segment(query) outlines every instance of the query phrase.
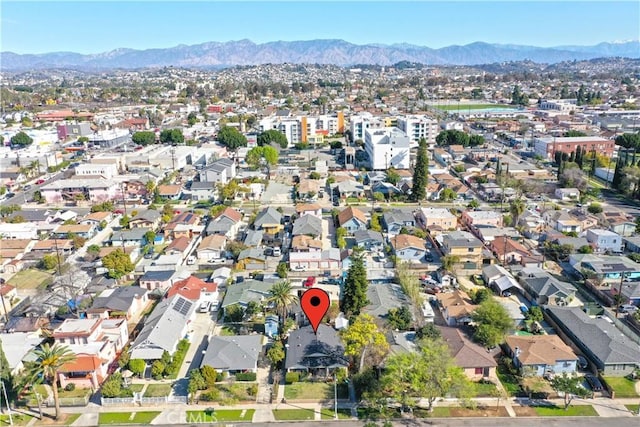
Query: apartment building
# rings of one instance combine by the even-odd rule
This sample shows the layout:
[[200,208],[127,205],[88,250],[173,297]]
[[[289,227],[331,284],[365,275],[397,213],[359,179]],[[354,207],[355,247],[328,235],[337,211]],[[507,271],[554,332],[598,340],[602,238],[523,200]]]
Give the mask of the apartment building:
[[439,129],[437,121],[425,115],[416,116],[416,115],[409,116],[399,117],[398,116],[397,123],[398,128],[407,134],[410,139],[412,146],[417,146],[420,140],[424,138],[428,144],[435,144]]
[[379,129],[366,129],[364,138],[365,146],[365,150],[369,156],[370,163],[373,170],[386,170],[392,167],[399,169],[409,169],[410,163],[410,139],[404,132],[397,128],[389,128]]
[[355,115],[350,117],[350,130],[352,135],[353,141],[360,140],[364,140],[365,136],[365,131],[368,129],[381,129],[385,127],[385,123],[371,114],[369,113],[361,113],[363,114]]
[[595,151],[608,157],[613,155],[615,147],[615,142],[601,137],[593,136],[585,137],[550,137],[536,138],[534,141],[534,153],[544,158],[549,160],[553,159],[556,151],[558,151],[569,154],[576,151],[577,147],[581,147],[582,152],[588,152]]

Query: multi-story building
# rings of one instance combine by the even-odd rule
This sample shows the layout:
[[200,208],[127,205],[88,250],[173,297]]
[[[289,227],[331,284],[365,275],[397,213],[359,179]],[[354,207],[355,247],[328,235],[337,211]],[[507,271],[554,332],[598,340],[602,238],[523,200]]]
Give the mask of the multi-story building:
[[582,152],[590,152],[595,151],[600,154],[603,154],[610,158],[614,154],[615,142],[601,137],[593,136],[586,137],[552,137],[536,138],[534,141],[534,150],[536,154],[546,159],[553,159],[556,151],[558,151],[569,154],[576,151],[577,147],[581,147]]
[[448,209],[442,208],[421,208],[418,212],[416,216],[418,222],[425,230],[429,230],[434,235],[443,231],[455,229],[457,225],[457,217],[451,213]]
[[380,120],[369,113],[363,113],[358,115],[352,116],[350,118],[350,129],[353,141],[360,140],[364,140],[365,136],[365,131],[368,129],[380,129],[385,127],[385,123]]
[[481,241],[470,233],[462,231],[455,231],[442,236],[442,249],[444,254],[459,257],[460,262],[464,269],[479,269],[482,265],[482,255],[483,245]]
[[75,176],[100,176],[109,179],[114,177],[118,175],[118,170],[116,164],[86,163],[78,165],[75,169]]
[[586,237],[588,242],[595,246],[596,252],[604,252],[609,251],[615,253],[621,253],[623,245],[622,237],[618,234],[612,231],[603,229],[588,229]]
[[374,170],[386,170],[392,167],[399,169],[409,169],[410,165],[410,142],[409,138],[404,132],[397,128],[385,128],[381,129],[367,129],[365,132],[365,149],[369,157],[371,168]]
[[425,115],[419,116],[408,116],[398,117],[397,122],[398,128],[407,134],[410,139],[412,146],[417,146],[420,140],[424,138],[428,144],[435,144],[439,130],[437,121]]

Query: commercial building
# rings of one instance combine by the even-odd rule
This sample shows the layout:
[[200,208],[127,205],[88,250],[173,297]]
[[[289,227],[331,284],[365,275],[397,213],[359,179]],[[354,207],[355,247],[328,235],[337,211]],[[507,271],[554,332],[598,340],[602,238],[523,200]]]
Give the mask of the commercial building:
[[402,130],[395,128],[385,128],[381,129],[367,129],[365,132],[365,149],[369,157],[371,168],[374,170],[386,170],[392,167],[399,169],[408,169],[410,165],[410,141],[408,136]]
[[577,147],[581,147],[582,152],[588,152],[595,151],[600,154],[603,154],[610,158],[614,154],[615,142],[601,137],[593,136],[586,137],[550,137],[536,138],[534,141],[534,150],[536,154],[546,159],[553,159],[556,151],[558,151],[569,154],[576,151]]

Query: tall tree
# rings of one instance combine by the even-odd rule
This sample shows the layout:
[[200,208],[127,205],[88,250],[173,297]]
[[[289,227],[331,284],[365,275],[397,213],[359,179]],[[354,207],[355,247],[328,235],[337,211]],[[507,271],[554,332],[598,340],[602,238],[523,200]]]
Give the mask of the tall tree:
[[375,361],[379,363],[388,351],[389,347],[383,332],[379,330],[372,316],[364,313],[359,315],[353,320],[345,330],[341,331],[341,336],[345,345],[345,354],[359,360],[358,367],[358,372],[362,371],[367,356],[372,357]]
[[298,298],[292,292],[292,286],[288,280],[283,280],[274,284],[270,289],[268,301],[274,303],[277,312],[280,317],[280,324],[283,325],[287,316],[289,306],[297,302]]
[[413,200],[418,201],[424,200],[426,196],[426,188],[428,181],[428,162],[429,162],[427,150],[427,144],[425,139],[420,139],[415,166],[414,168],[412,190],[412,196]]
[[488,348],[493,348],[503,342],[505,334],[511,330],[514,326],[512,318],[503,306],[493,299],[490,299],[483,302],[472,314],[472,318],[476,325],[475,327],[474,338]]
[[51,382],[55,407],[55,420],[59,419],[60,413],[60,407],[58,389],[58,371],[66,364],[74,362],[76,358],[75,354],[67,347],[56,344],[52,346],[48,344],[43,344],[39,349],[35,351],[36,361],[29,368],[28,375],[35,383],[39,379],[43,379]]
[[517,226],[520,216],[525,212],[526,206],[522,199],[516,199],[510,202],[509,210],[512,218],[513,226]]
[[275,129],[269,129],[259,134],[257,138],[257,142],[259,146],[264,146],[272,144],[272,143],[277,144],[283,149],[287,148],[288,142],[286,136],[281,132]]
[[172,129],[167,129],[163,130],[160,134],[160,141],[164,144],[179,145],[184,143],[184,136],[182,130],[177,128]]
[[341,309],[348,317],[359,315],[362,308],[368,304],[367,295],[366,293],[368,284],[366,276],[366,271],[362,254],[355,251],[351,254],[352,259],[352,263],[348,271],[343,290],[343,298],[341,302]]
[[223,145],[231,150],[235,150],[241,147],[245,147],[247,144],[247,140],[245,136],[241,133],[234,127],[227,126],[223,126],[219,131],[217,136],[217,140]]

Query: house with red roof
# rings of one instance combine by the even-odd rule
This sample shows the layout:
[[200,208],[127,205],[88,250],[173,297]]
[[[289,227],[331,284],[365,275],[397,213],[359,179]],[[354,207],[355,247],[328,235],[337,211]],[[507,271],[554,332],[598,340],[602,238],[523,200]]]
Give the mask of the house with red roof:
[[193,301],[198,304],[205,302],[217,302],[219,295],[216,283],[207,283],[195,276],[191,276],[183,280],[177,282],[173,284],[166,294],[166,298],[170,298],[177,294],[182,296],[187,299]]

